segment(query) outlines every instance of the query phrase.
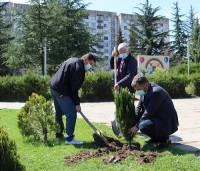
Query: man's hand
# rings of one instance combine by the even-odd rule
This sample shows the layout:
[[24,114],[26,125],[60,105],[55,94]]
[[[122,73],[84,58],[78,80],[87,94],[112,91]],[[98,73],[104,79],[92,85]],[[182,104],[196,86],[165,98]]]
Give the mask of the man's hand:
[[80,105],[76,105],[76,111],[79,113],[81,110],[81,106]]
[[115,84],[114,87],[116,91],[119,91],[119,85],[117,84]]
[[115,57],[119,56],[118,55],[118,52],[114,50],[112,52],[112,56]]
[[137,132],[139,129],[135,126],[133,127],[128,130],[128,134],[132,135],[130,136],[135,136]]

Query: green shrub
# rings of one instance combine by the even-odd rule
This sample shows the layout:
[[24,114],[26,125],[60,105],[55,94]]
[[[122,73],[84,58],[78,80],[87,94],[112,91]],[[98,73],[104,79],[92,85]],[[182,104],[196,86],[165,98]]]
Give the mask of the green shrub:
[[48,139],[48,137],[52,138],[53,134],[54,136],[57,128],[58,128],[54,120],[54,118],[55,114],[53,110],[52,101],[48,101],[42,96],[34,93],[29,97],[29,101],[27,101],[25,105],[20,111],[18,115],[18,126],[22,135],[31,138],[35,141],[41,141],[41,140],[46,143]]
[[189,82],[187,75],[179,75],[163,70],[159,69],[153,74],[149,76],[148,77],[151,82],[154,82],[162,87],[169,93],[172,98],[179,98],[188,96],[185,89]]
[[112,82],[111,77],[112,77],[112,73],[103,71],[98,71],[100,72],[87,73],[85,79],[85,80],[81,88],[80,93],[81,99],[87,101],[100,101],[112,100],[113,98],[112,86]]
[[137,120],[135,114],[135,108],[134,101],[135,99],[133,94],[131,94],[127,88],[121,88],[119,92],[120,93],[115,93],[115,97],[116,113],[117,122],[122,133],[126,140],[129,142],[131,141],[133,137],[129,134],[128,135],[128,130],[136,124]]
[[0,77],[0,100],[27,100],[29,96],[33,93],[36,93],[42,95],[46,97],[47,96],[49,97],[48,93],[49,87],[48,85],[49,81],[49,77],[46,78],[46,79],[43,77],[33,73],[30,73],[23,76],[10,76]]
[[32,93],[36,93],[40,95],[45,96],[47,94],[48,88],[48,81],[46,80],[50,80],[48,78],[46,79],[42,76],[37,75],[39,74],[34,74],[31,73],[24,75],[24,79],[23,77],[24,83],[24,96],[29,97]]
[[[170,69],[170,72],[172,72],[176,74],[188,74],[188,64],[182,64],[175,66]],[[200,73],[200,64],[192,63],[190,63],[189,68],[190,74]]]
[[16,145],[14,141],[9,139],[7,132],[2,128],[4,127],[0,127],[0,170],[3,171],[21,171],[25,170],[25,167],[21,164],[19,155],[17,153],[17,149]]
[[6,76],[4,77],[0,77],[0,99],[13,99],[11,98],[19,99],[21,98],[23,93],[22,92],[23,82],[21,78],[21,77],[14,76],[10,77],[11,76]]
[[190,81],[194,88],[194,95],[199,96],[200,96],[200,77],[199,72],[198,74],[194,74],[190,76]]

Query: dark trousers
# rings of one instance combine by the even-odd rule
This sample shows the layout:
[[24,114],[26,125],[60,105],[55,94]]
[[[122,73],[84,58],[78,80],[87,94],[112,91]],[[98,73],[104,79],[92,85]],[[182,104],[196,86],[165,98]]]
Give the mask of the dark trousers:
[[150,120],[143,120],[145,121],[141,121],[139,125],[139,130],[146,135],[153,139],[157,139],[155,140],[163,142],[161,141],[165,141],[170,138],[168,137],[170,136],[157,136],[156,133],[155,127],[154,123]]

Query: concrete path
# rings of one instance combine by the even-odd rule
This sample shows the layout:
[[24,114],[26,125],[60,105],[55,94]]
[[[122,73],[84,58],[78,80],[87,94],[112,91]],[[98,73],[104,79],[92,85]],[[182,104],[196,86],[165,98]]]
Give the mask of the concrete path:
[[[178,143],[176,146],[179,148],[186,150],[192,151],[196,151],[200,150],[200,98],[192,98],[190,99],[173,99],[174,104],[176,109],[178,113],[179,121],[180,126],[178,131],[169,137],[173,140],[171,141]],[[81,103],[82,111],[90,121],[101,123],[103,123],[109,126],[111,125],[111,122],[114,118],[115,104],[112,102],[101,102],[97,103]],[[11,109],[19,109],[25,104],[23,103],[14,102],[10,103],[4,102],[0,102],[0,109],[6,108]],[[137,106],[138,101],[134,102]],[[79,114],[78,117],[82,117]]]

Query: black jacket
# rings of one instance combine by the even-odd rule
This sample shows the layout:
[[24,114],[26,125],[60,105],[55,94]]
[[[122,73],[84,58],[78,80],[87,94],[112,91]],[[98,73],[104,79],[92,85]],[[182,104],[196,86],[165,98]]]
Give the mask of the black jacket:
[[136,109],[136,114],[140,119],[138,123],[138,124],[143,121],[148,119],[152,120],[155,125],[155,129],[157,136],[167,136],[177,131],[178,129],[178,117],[172,101],[170,95],[161,87],[154,83],[150,83],[150,86],[146,95],[145,96],[141,96],[138,105]]
[[[130,54],[124,59],[124,63],[122,67],[122,77],[124,77],[120,80],[117,73],[117,82],[120,87],[127,87],[131,93],[134,93],[135,91],[133,87],[132,88],[131,83],[133,79],[133,78],[137,73],[137,60]],[[114,69],[114,57],[111,57],[110,64],[111,69]],[[122,59],[121,58],[117,58],[117,68],[118,68]]]
[[58,69],[54,76],[52,78],[50,82],[50,84],[51,88],[58,92],[62,95],[69,96],[73,99],[75,105],[79,105],[80,103],[80,99],[78,95],[78,91],[80,88],[84,80],[85,76],[85,71],[83,59],[79,58],[69,58],[69,59],[65,61],[60,65],[59,64]]

